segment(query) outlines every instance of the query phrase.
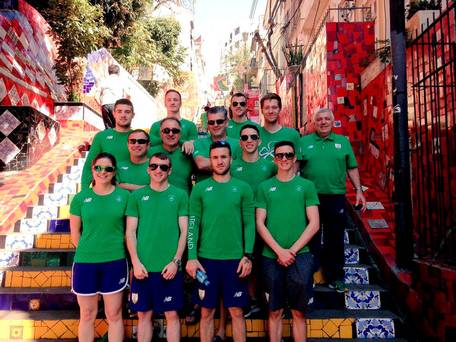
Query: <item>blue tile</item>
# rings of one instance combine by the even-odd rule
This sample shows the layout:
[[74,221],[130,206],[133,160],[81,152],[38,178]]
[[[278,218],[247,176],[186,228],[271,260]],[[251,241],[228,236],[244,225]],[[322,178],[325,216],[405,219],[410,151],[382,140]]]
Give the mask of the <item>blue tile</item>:
[[364,309],[362,310],[371,309],[381,309],[380,295],[380,291],[373,291],[369,290],[363,291],[356,290],[352,290],[345,293],[345,307],[348,309],[357,310]]
[[356,333],[358,338],[375,338],[390,339],[395,338],[395,328],[393,319],[383,318],[365,318],[361,319],[356,319]]
[[49,232],[56,233],[60,233],[69,232],[70,230],[69,219],[54,219],[49,221]]

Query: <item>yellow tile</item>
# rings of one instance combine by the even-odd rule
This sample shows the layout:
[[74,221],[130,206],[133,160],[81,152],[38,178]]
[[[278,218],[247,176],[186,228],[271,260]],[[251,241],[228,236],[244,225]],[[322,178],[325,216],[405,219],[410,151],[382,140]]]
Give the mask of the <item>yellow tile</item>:
[[323,331],[321,330],[308,330],[307,333],[307,337],[312,338],[323,338],[324,336]]
[[95,325],[95,330],[97,337],[101,337],[102,336],[106,333],[108,329],[108,325],[106,321],[101,319],[97,319]]
[[62,321],[58,320],[60,321],[56,321],[56,323],[53,327],[52,329],[56,336],[58,336],[58,338],[62,338],[68,330],[68,329],[65,324]]
[[282,336],[285,337],[290,337],[291,335],[291,330],[292,332],[291,325],[287,324],[283,324],[282,331]]
[[324,325],[322,331],[323,329],[323,331],[327,337],[334,337],[337,335],[338,335],[339,330],[337,325],[331,320],[327,320]]
[[34,329],[34,339],[42,339],[44,335],[48,332],[49,328],[47,327],[39,326],[35,326]]
[[59,213],[58,218],[61,219],[68,219],[69,217],[69,206],[67,205],[63,206],[62,205],[59,209]]
[[321,284],[325,283],[325,281],[321,269],[320,269],[316,272],[315,272],[313,277],[315,285],[316,284]]
[[23,278],[22,283],[22,287],[31,287],[31,279],[27,277],[25,278]]
[[20,325],[10,325],[9,330],[9,338],[17,340],[23,340],[23,327]]
[[353,338],[353,330],[351,325],[341,325],[340,328],[340,338],[344,338],[348,339],[349,338]]
[[311,329],[321,330],[323,326],[323,321],[319,319],[312,319],[314,320],[310,320]]
[[33,279],[32,283],[34,286],[32,287],[42,287],[49,286],[49,280],[48,273],[50,272],[39,272]]
[[23,332],[23,337],[25,340],[29,340],[34,339],[34,327],[32,326],[26,326],[24,323]]
[[10,284],[10,287],[17,288],[22,287],[22,283],[23,279],[22,276],[22,272],[12,272],[12,280]]
[[5,287],[11,287],[12,276],[12,272],[7,271],[6,273],[5,282]]

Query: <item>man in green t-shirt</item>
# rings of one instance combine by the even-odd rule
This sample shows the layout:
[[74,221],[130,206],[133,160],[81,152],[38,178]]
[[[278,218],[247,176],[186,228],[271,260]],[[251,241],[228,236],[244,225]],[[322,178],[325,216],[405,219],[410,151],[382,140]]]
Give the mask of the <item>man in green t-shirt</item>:
[[[182,151],[187,155],[191,155],[193,151],[193,141],[198,138],[198,134],[196,126],[193,122],[181,117],[180,113],[180,109],[182,104],[182,100],[181,95],[177,90],[173,89],[169,89],[165,94],[165,106],[167,110],[167,118],[175,118],[180,121],[181,125],[181,138],[180,142],[182,147]],[[149,133],[152,147],[158,145],[162,142],[160,135],[160,121],[155,121],[151,127]]]
[[216,141],[210,147],[210,161],[213,172],[212,177],[198,183],[194,187],[190,198],[189,215],[189,227],[187,243],[189,260],[186,268],[188,273],[195,279],[198,270],[206,273],[210,284],[198,284],[197,294],[196,298],[201,306],[200,336],[202,342],[211,342],[214,336],[214,316],[215,310],[219,303],[219,296],[223,293],[223,302],[230,312],[232,319],[233,338],[235,342],[245,341],[245,320],[243,314],[242,307],[248,304],[247,285],[246,277],[250,274],[252,266],[251,260],[255,233],[253,192],[247,183],[230,176],[231,154],[230,145],[225,141]]
[[282,313],[287,302],[290,307],[293,320],[293,336],[295,341],[306,341],[306,324],[305,313],[308,302],[312,295],[313,256],[309,251],[307,244],[319,229],[318,198],[314,185],[311,181],[295,176],[294,167],[296,160],[296,156],[293,143],[289,141],[276,142],[274,150],[274,161],[278,168],[277,175],[260,184],[257,195],[256,208],[256,217],[257,231],[266,243],[263,250],[262,267],[264,279],[264,285],[269,308],[269,336],[271,342],[280,342],[282,337]]
[[191,157],[186,155],[182,151],[179,141],[181,136],[181,122],[175,118],[170,117],[168,118],[164,118],[160,123],[160,135],[162,142],[161,144],[153,147],[149,150],[149,155],[150,155],[160,152],[166,154],[170,158],[173,165],[173,171],[169,176],[169,180],[170,184],[174,185],[184,190],[189,194],[191,186],[192,162]]
[[298,132],[294,129],[282,126],[279,122],[279,115],[282,108],[282,104],[280,96],[274,93],[268,93],[260,99],[260,106],[264,121],[263,127],[260,129],[260,133],[262,142],[259,148],[259,154],[261,158],[269,159],[272,160],[274,156],[274,146],[277,141],[291,141],[293,144],[298,157],[300,156],[299,148],[299,141],[300,137]]
[[[329,109],[320,109],[315,112],[313,119],[315,126],[316,132],[305,136],[301,138],[301,149],[302,157],[301,176],[314,182],[320,201],[320,214],[323,231],[323,245],[321,251],[321,264],[324,277],[329,286],[339,292],[344,292],[346,288],[343,281],[344,277],[344,232],[346,224],[346,179],[347,173],[356,191],[356,205],[360,204],[363,212],[365,208],[366,201],[362,191],[357,163],[353,150],[349,141],[346,137],[333,133],[334,115]],[[317,235],[311,243],[311,248],[316,257],[317,264],[320,257],[321,238]]]
[[243,126],[247,124],[256,125],[256,124],[248,119],[247,114],[247,98],[245,94],[239,92],[232,95],[230,105],[230,110],[231,118],[228,122],[227,130],[227,136],[232,137],[230,138],[238,139],[240,131]]
[[119,187],[132,191],[143,187],[149,184],[150,180],[147,170],[149,163],[149,159],[147,155],[149,147],[149,135],[143,129],[137,129],[129,133],[128,140],[128,150],[130,154],[129,160],[123,161],[118,163],[117,172],[117,179]]
[[113,114],[115,119],[115,127],[97,133],[94,138],[84,165],[81,178],[82,188],[88,188],[92,180],[91,165],[93,159],[101,152],[107,152],[113,155],[118,163],[129,159],[129,152],[127,146],[128,135],[131,131],[131,123],[134,116],[134,110],[132,102],[127,99],[120,99],[115,102]]
[[152,322],[152,312],[164,312],[167,323],[167,340],[171,342],[178,342],[180,338],[180,323],[177,311],[181,309],[183,302],[183,275],[181,269],[181,260],[185,249],[188,223],[188,198],[185,191],[169,184],[168,179],[172,167],[172,163],[168,156],[162,153],[157,153],[151,157],[148,172],[150,179],[149,185],[132,193],[129,199],[126,212],[127,219],[126,240],[133,266],[134,275],[131,288],[131,297],[132,309],[138,312],[138,341],[151,341],[153,329]]

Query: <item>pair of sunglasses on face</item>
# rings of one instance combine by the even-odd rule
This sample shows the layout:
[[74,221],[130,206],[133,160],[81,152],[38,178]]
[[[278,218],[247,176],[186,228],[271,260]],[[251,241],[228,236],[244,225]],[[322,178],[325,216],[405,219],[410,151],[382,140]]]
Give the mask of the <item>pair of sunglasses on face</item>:
[[97,172],[101,172],[104,171],[108,173],[111,173],[115,171],[115,167],[111,166],[106,166],[96,165],[92,168]]
[[146,144],[150,141],[147,139],[140,139],[130,138],[132,139],[128,139],[129,144],[139,144],[144,145],[142,144]]
[[181,130],[177,128],[165,128],[161,130],[163,134],[168,134],[172,133],[173,134],[177,134],[181,132]]
[[238,105],[242,107],[245,107],[246,106],[246,102],[241,102],[233,101],[232,104],[233,107],[237,107]]
[[253,135],[241,135],[240,137],[241,141],[246,141],[250,138],[251,140],[256,141],[259,139],[259,136],[255,134],[251,134]]
[[282,160],[285,158],[287,160],[291,160],[295,157],[295,153],[291,152],[286,152],[284,153],[276,153],[274,157],[277,159]]
[[152,163],[148,165],[151,170],[157,170],[155,169],[160,168],[161,170],[165,172],[169,170],[170,168],[170,166],[166,164],[158,164]]
[[213,125],[218,124],[216,125],[221,125],[225,123],[225,119],[219,119],[215,120],[208,120],[207,123],[209,125]]

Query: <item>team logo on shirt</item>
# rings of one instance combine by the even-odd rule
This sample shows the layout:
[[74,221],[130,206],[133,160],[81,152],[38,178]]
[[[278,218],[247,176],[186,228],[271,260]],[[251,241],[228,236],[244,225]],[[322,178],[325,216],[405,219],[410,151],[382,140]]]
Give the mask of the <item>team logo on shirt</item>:
[[205,296],[205,290],[201,289],[198,289],[198,293],[200,300],[203,300]]
[[303,191],[303,187],[301,185],[297,185],[296,187],[296,191],[298,192],[302,192]]
[[147,195],[148,196],[143,196],[142,199],[142,201],[148,201],[149,200],[149,196]]
[[277,189],[278,188],[274,186],[270,188],[269,191],[271,192],[275,192]]
[[241,291],[237,291],[239,292],[235,292],[233,297],[236,298],[240,298],[241,297],[243,292]]
[[240,172],[243,171],[243,167],[241,166],[240,166],[236,168],[236,171]]
[[174,202],[176,198],[174,194],[170,194],[169,196],[168,194],[168,199],[170,202]]
[[206,188],[205,191],[208,192],[212,191],[213,190],[213,186],[210,186]]
[[268,303],[269,301],[269,297],[270,297],[269,293],[265,292],[265,298]]
[[239,187],[233,186],[231,190],[233,192],[238,192],[239,189],[237,188]]
[[163,301],[164,303],[169,302],[171,302],[173,298],[172,296],[166,296]]
[[108,140],[112,140],[113,139],[113,135],[110,135],[105,138]]
[[133,304],[136,304],[138,301],[138,293],[131,293],[131,300]]
[[314,147],[314,145],[309,145],[308,144],[307,149],[313,149]]
[[270,157],[273,158],[274,156],[274,146],[276,142],[274,141],[270,141],[267,146],[262,146],[259,150],[259,154],[261,158],[266,158]]
[[116,199],[116,201],[120,203],[121,201],[122,203],[122,197],[121,196],[117,196]]
[[127,170],[130,168],[127,166],[122,166],[121,169],[123,170]]
[[342,145],[338,143],[335,143],[335,148],[337,149],[341,149]]
[[84,199],[84,203],[88,203],[92,202],[92,198],[90,197]]

